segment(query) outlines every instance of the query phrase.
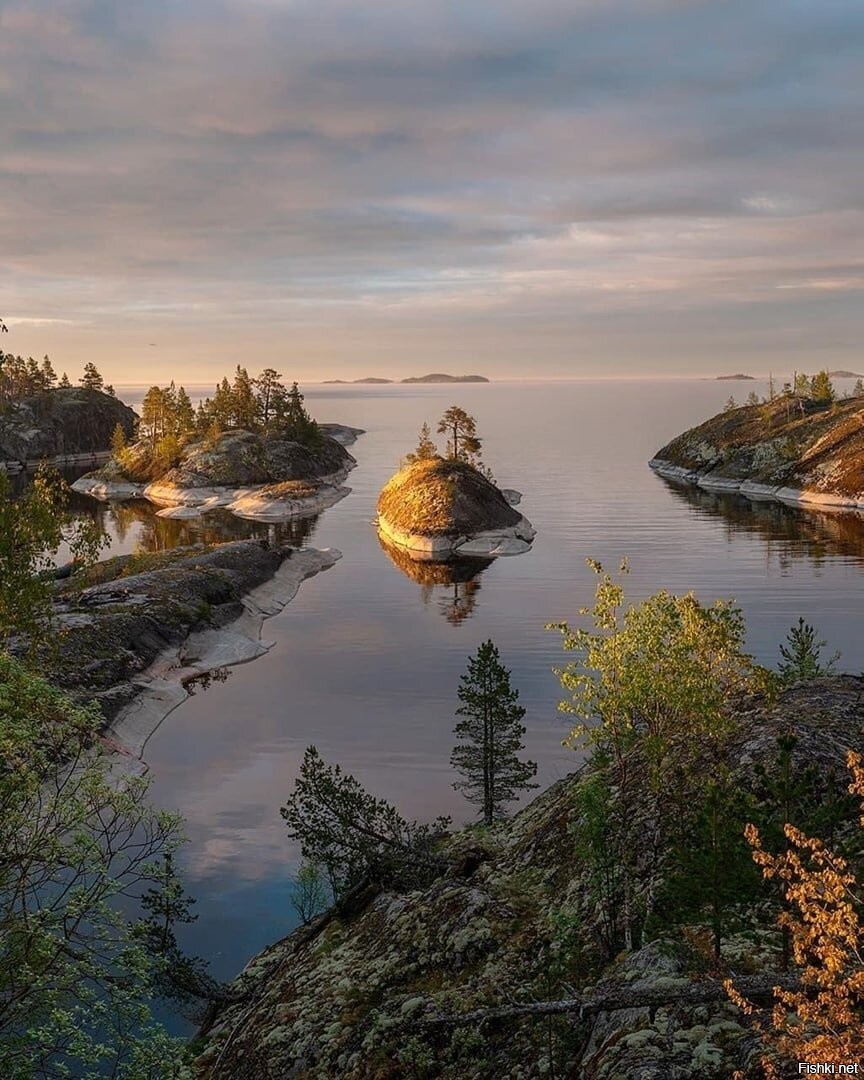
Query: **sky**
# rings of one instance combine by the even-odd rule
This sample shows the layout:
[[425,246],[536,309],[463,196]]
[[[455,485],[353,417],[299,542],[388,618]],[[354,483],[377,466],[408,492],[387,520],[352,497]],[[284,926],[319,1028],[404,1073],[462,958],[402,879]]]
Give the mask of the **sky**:
[[0,343],[6,351],[43,356],[73,375],[92,359],[114,383],[213,379],[242,362],[253,372],[272,365],[293,379],[403,377],[436,370],[501,377],[691,374],[861,368],[864,268],[864,3],[845,0],[148,0],[0,0],[0,311],[10,330]]

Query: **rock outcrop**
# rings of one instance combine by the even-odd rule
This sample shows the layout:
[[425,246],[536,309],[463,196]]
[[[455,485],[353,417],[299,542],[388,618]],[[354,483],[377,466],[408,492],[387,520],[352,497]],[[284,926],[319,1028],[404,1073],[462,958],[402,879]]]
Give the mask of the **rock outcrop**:
[[793,504],[815,505],[825,508],[864,509],[864,400],[856,397],[826,406],[782,396],[773,402],[728,410],[685,432],[657,452],[649,465],[665,478],[717,491],[735,491],[754,499],[774,499]]
[[78,387],[54,389],[12,405],[0,415],[0,461],[30,462],[42,459],[108,451],[116,424],[121,425],[128,438],[132,435],[137,417],[133,410],[111,395]]
[[513,508],[519,497],[517,492],[503,493],[479,471],[466,463],[436,457],[407,465],[391,478],[382,490],[378,502],[378,525],[380,533],[388,543],[404,549],[417,559],[444,560],[454,557],[492,557],[522,553],[530,549],[536,533],[529,521]]
[[353,442],[362,431],[342,425],[322,425],[320,438],[309,445],[276,435],[264,435],[238,429],[223,432],[213,444],[207,440],[189,441],[183,448],[180,462],[154,480],[145,480],[150,468],[150,449],[142,442],[125,450],[121,462],[114,459],[101,469],[75,481],[73,489],[101,500],[145,498],[162,508],[160,514],[167,517],[193,517],[213,509],[225,508],[239,516],[268,522],[318,513],[351,492],[342,483],[357,462],[344,447]]
[[[219,1010],[205,1026],[197,1065],[202,1080],[339,1077],[348,1080],[428,1076],[454,1080],[465,1078],[566,1076],[588,1080],[723,1080],[756,1064],[760,1047],[748,1020],[728,1000],[720,980],[706,973],[705,955],[684,937],[657,934],[607,966],[592,971],[584,943],[601,916],[592,901],[592,870],[574,854],[574,828],[585,804],[578,797],[588,775],[584,769],[556,783],[509,821],[488,830],[467,829],[449,838],[443,852],[448,869],[432,885],[406,892],[368,888],[344,914],[331,910],[255,957],[232,986],[238,1000]],[[739,702],[740,731],[728,759],[744,786],[754,782],[754,766],[776,760],[778,736],[795,732],[792,772],[814,764],[843,791],[846,748],[860,747],[864,720],[864,679],[841,677],[796,684],[772,700],[758,693]],[[739,987],[770,1001],[771,986],[781,981],[780,934],[768,924],[746,924],[723,940],[723,964]],[[542,1011],[537,1002],[560,1002],[560,1011]]]
[[120,555],[57,582],[53,619],[63,647],[47,647],[41,661],[46,677],[78,700],[97,701],[108,724],[159,679],[159,688],[175,705],[187,695],[182,684],[220,666],[253,658],[265,649],[257,641],[255,614],[266,613],[281,592],[285,604],[304,578],[335,564],[339,552],[276,548],[263,541],[246,540],[217,545],[198,545],[151,554]]

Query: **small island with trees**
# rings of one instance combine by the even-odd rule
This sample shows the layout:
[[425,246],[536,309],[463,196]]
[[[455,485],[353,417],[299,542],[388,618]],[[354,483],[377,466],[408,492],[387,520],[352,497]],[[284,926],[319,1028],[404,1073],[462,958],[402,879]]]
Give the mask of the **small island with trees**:
[[213,396],[199,403],[196,410],[183,386],[151,387],[144,398],[136,441],[128,443],[126,430],[118,427],[112,439],[113,456],[105,466],[75,482],[74,489],[100,499],[146,498],[161,507],[159,514],[166,517],[193,517],[223,506],[240,517],[271,521],[317,512],[348,494],[342,482],[356,462],[344,446],[354,441],[361,431],[340,425],[320,425],[308,415],[297,382],[286,388],[279,373],[269,367],[253,380],[245,367],[237,366],[232,383],[226,377],[217,385]]
[[481,459],[481,440],[477,435],[475,419],[456,404],[446,410],[436,431],[448,438],[443,456],[432,438],[428,424],[423,424],[417,447],[406,456],[399,471],[387,482],[378,499],[378,529],[383,541],[406,550],[415,559],[442,560],[459,557],[493,557],[525,553],[530,549],[536,533],[529,521],[514,508],[521,497],[517,492],[499,490]]
[[778,391],[771,380],[767,396],[761,398],[753,391],[742,406],[730,397],[723,412],[682,434],[658,451],[649,464],[657,473],[669,479],[718,491],[737,492],[754,498],[839,509],[864,507],[864,380],[858,379],[850,395],[839,397],[827,370],[810,376],[799,372]]
[[410,377],[399,380],[376,377],[367,377],[350,380],[334,379],[325,381],[324,385],[359,385],[368,384],[372,385],[411,384],[442,384],[489,383],[491,380],[484,376],[478,375],[460,375],[456,376],[444,373],[431,373],[420,377]]

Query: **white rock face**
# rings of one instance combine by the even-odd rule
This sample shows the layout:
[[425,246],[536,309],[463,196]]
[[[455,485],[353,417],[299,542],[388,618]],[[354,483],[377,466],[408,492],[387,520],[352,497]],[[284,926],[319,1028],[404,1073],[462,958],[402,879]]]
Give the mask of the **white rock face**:
[[100,501],[122,501],[144,497],[144,486],[128,482],[112,482],[84,476],[73,482],[71,486],[74,491],[93,497]]
[[232,502],[226,507],[238,517],[265,522],[276,522],[295,517],[311,516],[335,504],[350,493],[350,487],[324,485],[313,496],[294,499],[279,499],[258,491],[247,491]]
[[743,481],[732,478],[714,476],[674,465],[661,459],[652,459],[648,465],[659,475],[680,483],[697,486],[710,491],[739,493],[754,501],[775,500],[793,506],[818,508],[830,511],[864,511],[864,496],[850,496],[804,488],[800,489],[784,486],[771,486],[747,480]]
[[427,536],[408,533],[394,527],[384,517],[379,516],[378,529],[388,542],[406,549],[415,559],[432,561],[445,560],[456,555],[468,557],[495,557],[522,554],[530,549],[537,532],[524,516],[515,525],[499,529],[484,531],[471,535],[455,535]]

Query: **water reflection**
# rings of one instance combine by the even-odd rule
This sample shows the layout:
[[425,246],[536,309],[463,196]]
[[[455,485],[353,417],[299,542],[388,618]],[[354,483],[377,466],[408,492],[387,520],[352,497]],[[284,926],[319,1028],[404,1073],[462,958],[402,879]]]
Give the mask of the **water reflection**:
[[495,560],[478,558],[437,561],[413,557],[404,549],[389,543],[379,532],[378,537],[380,545],[390,561],[406,576],[421,586],[421,598],[425,606],[435,601],[440,612],[451,625],[459,625],[473,614],[481,586],[481,574]]
[[698,515],[724,519],[728,536],[742,532],[756,534],[764,541],[766,556],[776,559],[781,568],[788,568],[797,560],[804,560],[820,568],[830,557],[840,555],[864,563],[864,516],[854,511],[830,512],[814,509],[805,510],[774,501],[753,501],[739,494],[710,492],[695,486],[678,484],[666,478],[661,478],[671,493],[678,499],[688,504]]

